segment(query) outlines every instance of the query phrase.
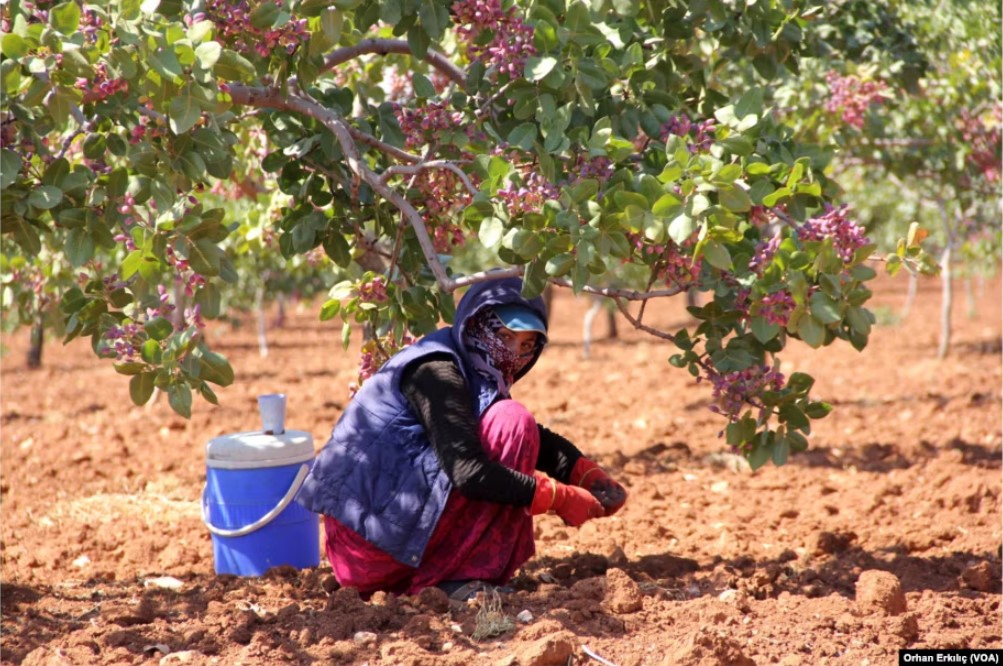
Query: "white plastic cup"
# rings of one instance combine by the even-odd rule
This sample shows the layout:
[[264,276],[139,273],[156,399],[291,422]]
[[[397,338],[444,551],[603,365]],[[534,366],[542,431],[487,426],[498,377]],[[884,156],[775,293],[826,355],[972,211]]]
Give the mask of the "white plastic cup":
[[258,396],[259,411],[261,416],[263,432],[266,434],[275,435],[283,434],[286,410],[286,395],[277,393],[275,394],[266,394]]

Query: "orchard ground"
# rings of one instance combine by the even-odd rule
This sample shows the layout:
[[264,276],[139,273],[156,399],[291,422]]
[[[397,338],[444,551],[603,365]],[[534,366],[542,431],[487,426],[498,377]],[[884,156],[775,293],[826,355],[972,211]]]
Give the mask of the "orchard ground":
[[[877,327],[863,354],[845,344],[815,352],[796,342],[788,348],[783,371],[805,370],[818,378],[813,394],[836,407],[815,429],[810,450],[781,467],[748,472],[717,437],[723,421],[709,411],[710,389],[667,365],[670,345],[620,324],[621,337],[594,343],[591,359],[582,359],[581,326],[588,303],[560,290],[554,304],[552,342],[539,365],[514,391],[547,425],[569,437],[628,486],[630,499],[620,514],[573,530],[551,515],[537,520],[537,554],[519,573],[495,617],[488,597],[452,605],[438,590],[401,598],[380,594],[364,603],[352,589],[338,589],[327,565],[305,570],[278,569],[258,579],[214,575],[210,537],[200,518],[199,499],[205,476],[204,445],[212,436],[257,428],[256,394],[283,390],[289,396],[287,427],[309,431],[319,449],[345,404],[356,367],[357,334],[348,353],[340,348],[338,326],[319,322],[313,305],[292,313],[283,329],[271,329],[269,358],[259,357],[253,326],[213,325],[206,334],[237,370],[237,384],[220,392],[221,407],[198,402],[190,422],[175,416],[163,399],[146,409],[131,406],[125,378],[92,357],[85,343],[47,345],[41,371],[24,369],[26,331],[5,339],[2,384],[2,664],[17,664],[464,664],[533,665],[594,663],[586,648],[619,666],[650,664],[896,664],[900,646],[1000,648],[1001,641],[1001,285],[997,277],[977,297],[977,316],[968,318],[959,282],[951,355],[938,362],[939,281],[923,279],[912,313],[903,321]],[[892,319],[905,301],[906,279],[879,280],[871,307],[883,322]],[[680,302],[651,306],[645,322],[671,331],[690,322]],[[477,629],[504,628],[503,615],[514,623],[499,636],[474,639]],[[594,328],[601,339],[606,323],[599,317]]]

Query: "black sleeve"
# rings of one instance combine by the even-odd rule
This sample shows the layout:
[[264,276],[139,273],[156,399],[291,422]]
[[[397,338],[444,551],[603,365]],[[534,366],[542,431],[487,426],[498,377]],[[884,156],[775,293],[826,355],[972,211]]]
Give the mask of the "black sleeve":
[[418,361],[406,368],[401,380],[401,390],[423,426],[439,461],[455,489],[469,499],[488,501],[519,506],[530,506],[535,493],[536,481],[532,476],[526,475],[489,460],[481,444],[477,419],[471,404],[470,392],[458,367],[449,355],[437,354]]
[[573,467],[583,455],[569,440],[541,425],[537,425],[540,432],[540,451],[536,468],[563,483],[568,483]]

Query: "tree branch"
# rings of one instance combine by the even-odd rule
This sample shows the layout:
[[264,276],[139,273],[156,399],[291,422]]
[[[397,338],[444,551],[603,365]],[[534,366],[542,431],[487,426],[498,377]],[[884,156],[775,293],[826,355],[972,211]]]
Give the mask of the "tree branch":
[[449,170],[453,172],[460,178],[467,189],[472,195],[476,195],[479,191],[473,185],[468,176],[453,162],[446,160],[432,160],[419,163],[412,166],[393,166],[386,169],[381,175],[380,180],[385,183],[391,177],[395,175],[416,175],[422,171],[428,169],[441,168]]
[[[332,69],[345,62],[366,54],[376,54],[384,56],[390,53],[394,53],[414,56],[407,42],[403,40],[383,39],[365,39],[352,46],[337,49],[325,57],[324,69]],[[466,83],[466,72],[458,67],[442,54],[429,48],[423,60],[458,85],[464,88]]]
[[315,119],[331,131],[341,146],[345,162],[355,177],[370,186],[374,192],[390,202],[400,210],[414,230],[426,262],[442,290],[449,293],[456,289],[455,283],[447,274],[438,257],[421,215],[400,193],[390,187],[359,158],[358,149],[347,124],[336,112],[323,106],[304,92],[298,95],[286,93],[275,88],[254,88],[241,85],[230,85],[230,93],[233,103],[297,112]]
[[643,324],[632,316],[621,298],[613,298],[614,301],[622,315],[637,329],[656,337],[675,342],[675,336]]

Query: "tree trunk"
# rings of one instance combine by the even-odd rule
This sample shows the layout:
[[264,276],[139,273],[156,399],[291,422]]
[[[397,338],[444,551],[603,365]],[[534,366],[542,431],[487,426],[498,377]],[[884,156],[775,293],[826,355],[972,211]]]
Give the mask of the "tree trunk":
[[286,295],[283,293],[279,293],[276,298],[277,304],[277,314],[274,322],[275,328],[283,328],[286,320]]
[[44,327],[41,313],[36,320],[36,324],[30,329],[30,345],[27,354],[27,367],[31,369],[36,369],[41,368],[44,339]]
[[939,359],[945,358],[949,350],[951,338],[951,313],[953,306],[953,290],[951,268],[952,249],[949,241],[944,250],[941,261],[942,296],[941,313],[941,331],[940,342],[937,355]]
[[945,233],[945,245],[941,262],[942,295],[941,312],[941,333],[937,356],[939,360],[946,357],[949,350],[951,338],[951,313],[953,306],[952,266],[951,266],[953,242],[953,235],[949,215],[944,201],[940,199],[938,203],[942,217]]
[[975,293],[972,276],[967,276],[964,281],[964,285],[966,297],[966,316],[970,319],[976,318],[978,313]]
[[265,308],[264,299],[264,285],[257,287],[255,298],[255,305],[257,320],[257,333],[259,349],[259,354],[262,358],[266,358],[269,353],[266,334],[267,329],[264,309]]
[[918,284],[918,278],[916,274],[910,272],[906,299],[900,312],[899,319],[904,321],[909,315],[916,296]]

